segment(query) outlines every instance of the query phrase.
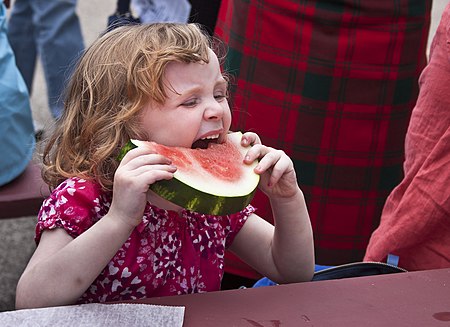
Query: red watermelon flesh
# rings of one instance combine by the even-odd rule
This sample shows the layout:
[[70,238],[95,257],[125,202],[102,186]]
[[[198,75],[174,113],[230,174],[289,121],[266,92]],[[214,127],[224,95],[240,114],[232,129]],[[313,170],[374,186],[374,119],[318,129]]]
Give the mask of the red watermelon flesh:
[[194,174],[204,175],[206,178],[208,174],[215,177],[223,180],[232,182],[240,179],[243,172],[242,167],[239,163],[243,161],[243,157],[240,151],[232,142],[228,142],[220,144],[214,143],[210,143],[207,149],[198,148],[194,149],[175,147],[169,147],[152,142],[151,147],[158,153],[171,159],[174,165],[181,169],[189,171]]

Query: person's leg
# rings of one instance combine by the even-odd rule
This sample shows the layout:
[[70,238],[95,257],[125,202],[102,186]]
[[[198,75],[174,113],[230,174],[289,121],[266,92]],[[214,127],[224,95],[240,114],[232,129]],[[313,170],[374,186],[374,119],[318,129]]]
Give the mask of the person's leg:
[[84,48],[84,43],[79,21],[76,11],[76,0],[33,0],[32,4],[34,15],[33,21],[36,27],[36,39],[38,50],[42,63],[47,86],[49,105],[53,117],[57,118],[61,115],[63,108],[63,92],[66,86],[67,81],[79,56]]
[[33,80],[35,69],[37,53],[35,39],[35,32],[33,24],[33,17],[32,9],[30,4],[31,0],[15,0],[8,23],[8,31],[7,33],[10,45],[14,52],[16,60],[16,64],[20,71],[26,83],[29,93],[31,93]]
[[190,23],[198,23],[204,26],[209,34],[213,36],[221,1],[219,0],[206,1],[200,0],[190,0],[191,6],[191,10],[189,20]]

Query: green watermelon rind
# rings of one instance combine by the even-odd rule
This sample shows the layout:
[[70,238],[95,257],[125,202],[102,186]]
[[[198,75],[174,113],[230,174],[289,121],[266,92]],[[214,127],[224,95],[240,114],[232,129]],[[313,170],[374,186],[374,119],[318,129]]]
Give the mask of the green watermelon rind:
[[202,192],[182,182],[175,178],[168,180],[162,180],[155,183],[150,186],[150,189],[163,198],[188,210],[200,213],[214,215],[229,215],[243,210],[252,200],[256,190],[256,188],[249,194],[244,196],[230,197],[220,196]]
[[117,155],[117,160],[120,161],[121,161],[126,154],[128,152],[133,149],[137,147],[134,143],[130,140],[122,147],[118,156]]
[[[177,174],[170,180],[161,180],[151,185],[150,189],[163,198],[188,210],[200,213],[214,215],[227,215],[239,212],[245,208],[251,201],[254,197],[259,180],[259,175],[255,174],[249,178],[251,184],[251,192],[234,196],[226,196],[218,194],[207,193],[197,189],[183,180],[185,176],[180,176],[182,180],[178,179]],[[117,160],[122,160],[126,153],[137,146],[130,140],[121,150]],[[236,132],[234,133],[240,139],[242,133]],[[256,161],[252,166],[256,166]],[[220,189],[218,191],[214,193],[220,193]],[[241,189],[238,193],[242,193]]]

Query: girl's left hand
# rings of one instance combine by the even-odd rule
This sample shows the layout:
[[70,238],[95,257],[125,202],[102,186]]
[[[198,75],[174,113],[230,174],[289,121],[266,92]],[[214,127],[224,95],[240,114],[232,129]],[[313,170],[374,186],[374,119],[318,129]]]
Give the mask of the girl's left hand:
[[255,173],[259,175],[261,179],[258,187],[267,195],[270,197],[280,197],[285,198],[294,196],[299,190],[296,174],[292,160],[286,155],[284,151],[262,145],[259,137],[257,134],[250,132],[245,132],[241,140],[241,144],[244,146],[252,146],[247,153],[244,160],[245,163],[250,164],[254,161],[259,159],[259,162],[255,169]]

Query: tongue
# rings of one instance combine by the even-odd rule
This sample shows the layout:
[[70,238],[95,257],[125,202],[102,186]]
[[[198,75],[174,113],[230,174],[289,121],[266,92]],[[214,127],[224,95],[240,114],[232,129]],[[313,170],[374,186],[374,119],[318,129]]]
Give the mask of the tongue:
[[196,141],[192,144],[192,149],[200,148],[201,149],[207,149],[209,144],[211,143],[215,143],[218,141],[216,140],[200,139]]

